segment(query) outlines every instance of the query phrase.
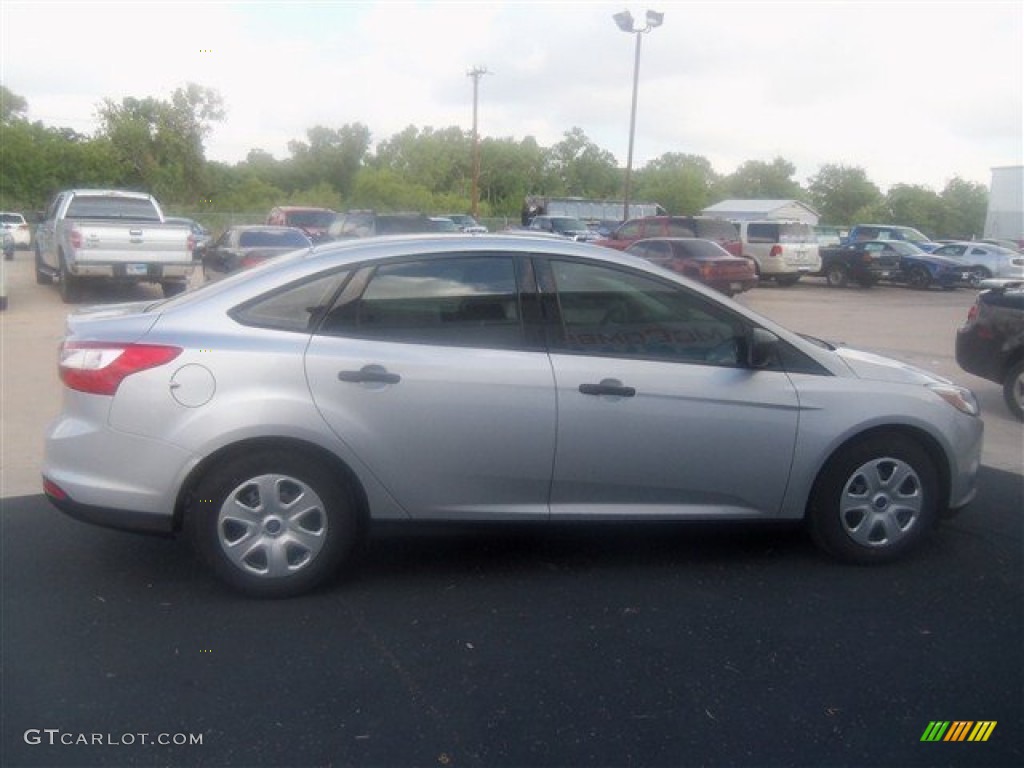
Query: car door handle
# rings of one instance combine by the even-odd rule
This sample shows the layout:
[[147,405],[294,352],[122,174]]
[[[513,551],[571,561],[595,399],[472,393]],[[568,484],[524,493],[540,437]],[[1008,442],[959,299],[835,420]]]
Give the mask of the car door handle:
[[598,384],[580,384],[579,391],[583,394],[587,395],[602,396],[632,397],[636,395],[636,391],[634,387],[623,386],[619,381],[612,379],[604,380]]
[[400,375],[388,372],[386,369],[378,365],[368,365],[357,371],[340,371],[337,376],[340,381],[352,383],[372,383],[395,384],[399,383],[401,379]]

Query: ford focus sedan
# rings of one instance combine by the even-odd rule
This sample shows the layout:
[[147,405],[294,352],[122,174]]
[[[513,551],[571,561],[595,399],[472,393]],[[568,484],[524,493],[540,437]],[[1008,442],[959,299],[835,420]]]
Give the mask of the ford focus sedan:
[[70,317],[58,364],[65,394],[62,410],[47,432],[43,476],[45,493],[60,510],[87,522],[137,531],[185,534],[220,578],[246,593],[264,596],[294,595],[323,583],[348,561],[372,521],[804,520],[818,545],[841,560],[869,563],[892,560],[917,547],[943,513],[963,507],[974,497],[983,430],[972,392],[900,362],[803,338],[691,280],[631,255],[567,240],[499,235],[368,238],[297,251],[169,300],[83,311]]

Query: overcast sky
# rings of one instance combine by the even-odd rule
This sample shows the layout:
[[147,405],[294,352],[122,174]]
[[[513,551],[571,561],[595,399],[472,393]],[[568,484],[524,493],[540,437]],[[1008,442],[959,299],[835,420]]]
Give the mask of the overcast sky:
[[472,128],[472,67],[483,66],[491,73],[480,80],[479,127],[482,137],[522,139],[530,135],[549,148],[574,126],[626,165],[635,37],[619,31],[611,15],[626,8],[640,21],[648,8],[664,12],[664,24],[642,37],[634,168],[669,151],[705,156],[719,174],[731,173],[744,161],[784,158],[797,166],[796,180],[803,184],[825,164],[859,166],[884,190],[896,183],[921,184],[939,192],[953,176],[988,185],[992,167],[1024,164],[1024,2],[1017,0],[842,2],[588,2],[158,2],[61,2],[2,0],[2,84],[28,101],[28,118],[92,134],[97,105],[105,98],[168,96],[176,88],[192,81],[219,91],[228,113],[206,142],[207,158],[234,164],[256,147],[284,159],[290,139],[304,139],[308,127],[364,123],[378,142],[410,126]]

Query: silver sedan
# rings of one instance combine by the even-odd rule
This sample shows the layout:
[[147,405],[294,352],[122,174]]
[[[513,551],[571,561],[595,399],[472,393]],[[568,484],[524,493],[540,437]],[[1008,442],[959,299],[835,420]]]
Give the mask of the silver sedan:
[[971,284],[977,288],[983,280],[990,278],[1024,279],[1024,254],[1001,246],[980,241],[950,242],[934,250],[932,254],[951,258],[971,272]]
[[870,563],[895,559],[917,546],[943,513],[965,506],[974,495],[984,429],[971,391],[895,361],[801,337],[694,282],[630,255],[571,241],[528,237],[452,235],[365,239],[296,252],[167,301],[90,310],[71,316],[58,367],[66,389],[63,410],[47,431],[44,490],[58,508],[79,519],[132,530],[187,533],[212,569],[233,587],[255,595],[291,595],[321,584],[349,559],[373,520],[804,520],[817,543],[842,560]]

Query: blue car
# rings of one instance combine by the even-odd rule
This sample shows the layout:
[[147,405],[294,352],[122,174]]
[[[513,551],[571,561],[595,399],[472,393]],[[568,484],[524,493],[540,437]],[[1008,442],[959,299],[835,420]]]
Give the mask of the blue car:
[[954,259],[926,252],[918,246],[906,241],[888,241],[887,245],[899,255],[899,268],[890,276],[891,281],[903,283],[914,289],[923,290],[936,286],[946,290],[953,290],[959,285],[970,284],[970,269]]

